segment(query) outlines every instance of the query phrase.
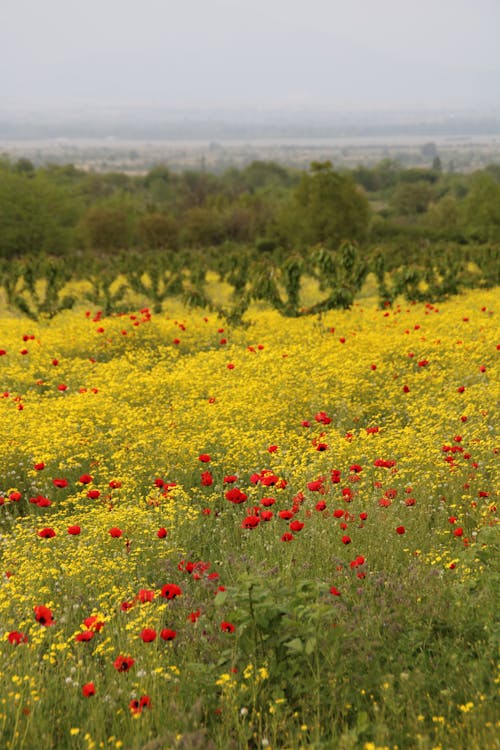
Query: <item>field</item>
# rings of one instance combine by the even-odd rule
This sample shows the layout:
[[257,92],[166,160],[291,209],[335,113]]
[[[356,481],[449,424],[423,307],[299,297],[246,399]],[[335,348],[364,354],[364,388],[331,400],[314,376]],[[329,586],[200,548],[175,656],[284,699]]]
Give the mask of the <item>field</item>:
[[39,323],[0,311],[0,747],[8,749],[224,750],[232,748],[376,750],[486,750],[499,747],[498,660],[498,448],[495,438],[500,390],[497,374],[499,288],[465,293],[440,304],[402,302],[381,310],[367,297],[348,310],[333,310],[318,316],[287,318],[255,302],[236,328],[209,312],[188,310],[170,298],[158,314],[139,303],[130,313],[108,316],[80,305]]

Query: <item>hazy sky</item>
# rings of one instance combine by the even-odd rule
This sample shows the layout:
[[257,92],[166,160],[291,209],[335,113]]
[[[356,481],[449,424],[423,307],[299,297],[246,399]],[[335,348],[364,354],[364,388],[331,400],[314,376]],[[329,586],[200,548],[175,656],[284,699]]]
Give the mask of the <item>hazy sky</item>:
[[469,107],[496,108],[500,107],[500,0],[0,0],[0,108],[15,106],[67,106],[84,103],[96,105],[143,105],[179,108],[304,107],[331,109],[460,108]]

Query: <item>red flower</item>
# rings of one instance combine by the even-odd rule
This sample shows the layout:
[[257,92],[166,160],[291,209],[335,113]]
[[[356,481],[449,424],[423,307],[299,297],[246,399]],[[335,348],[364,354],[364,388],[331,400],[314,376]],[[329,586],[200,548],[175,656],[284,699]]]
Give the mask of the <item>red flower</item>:
[[236,475],[228,475],[224,477],[223,482],[226,484],[231,484],[238,480],[238,476]]
[[225,498],[229,501],[235,504],[241,504],[247,500],[247,495],[238,488],[235,487],[225,493]]
[[334,586],[333,585],[330,589],[330,593],[335,596],[341,596],[341,592]]
[[234,633],[235,631],[235,627],[232,623],[225,621],[221,621],[220,626],[222,631],[228,633]]
[[272,445],[267,448],[269,449],[267,449],[269,453],[274,453],[278,451],[278,446],[276,445]]
[[91,616],[84,619],[84,625],[90,630],[96,632],[100,632],[104,626],[105,623],[96,616]]
[[27,636],[23,633],[18,631],[11,631],[8,635],[8,642],[14,645],[18,645],[21,643],[26,643],[28,640]]
[[39,471],[43,470],[45,468],[45,464],[43,462],[39,462],[34,464],[34,470]]
[[67,531],[69,535],[79,535],[81,531],[81,529],[79,525],[72,525],[67,528]]
[[227,369],[231,370],[234,369],[235,365],[232,363],[228,363],[227,365]]
[[252,529],[256,528],[259,524],[260,520],[259,516],[255,515],[250,515],[245,518],[242,522],[241,527],[244,528],[248,529]]
[[121,487],[122,485],[122,483],[120,481],[116,480],[111,480],[109,483],[109,487],[112,489],[116,489]]
[[265,507],[270,507],[275,504],[275,499],[271,497],[266,497],[261,499],[261,505]]
[[161,596],[168,599],[173,599],[177,596],[182,595],[182,591],[180,587],[175,584],[167,584],[162,587],[161,592]]
[[151,642],[155,640],[157,635],[156,631],[152,628],[145,628],[140,632],[140,637],[142,641],[146,643]]
[[290,520],[294,517],[295,513],[292,510],[286,509],[278,511],[278,515],[279,517],[284,520]]
[[82,686],[82,695],[85,697],[90,697],[95,695],[95,687],[94,682],[90,682],[85,684]]
[[318,511],[322,511],[326,509],[326,502],[323,500],[316,502],[315,509]]
[[352,541],[350,537],[346,535],[345,534],[342,538],[342,543],[346,545],[351,543],[351,541]]
[[202,454],[200,455],[199,455],[198,459],[200,462],[207,463],[211,461],[211,459],[210,455],[206,454]]
[[293,534],[289,532],[286,532],[282,535],[281,540],[283,542],[290,542],[294,540],[294,538]]
[[126,672],[132,667],[135,662],[133,658],[127,656],[119,655],[113,665],[116,670],[120,672]]
[[59,384],[57,387],[59,391],[63,392],[67,390],[68,386],[65,384]]
[[34,610],[35,620],[44,626],[50,626],[54,624],[52,611],[44,605],[35,605]]
[[118,538],[122,536],[123,532],[120,528],[116,527],[113,527],[109,529],[109,534],[114,538]]
[[139,700],[135,699],[132,699],[129,704],[129,708],[132,713],[137,715],[142,713],[143,709],[151,707],[151,700],[148,695],[143,695]]
[[463,529],[462,527],[458,527],[454,529],[453,533],[456,537],[460,537],[463,536]]
[[165,538],[167,535],[167,529],[164,527],[162,527],[158,529],[157,533],[157,537],[160,538]]
[[398,526],[396,529],[397,534],[402,535],[404,534],[406,530],[404,526]]
[[53,479],[53,485],[57,488],[65,488],[68,486],[68,482],[66,479],[62,478],[55,478],[57,479]]
[[95,634],[93,630],[86,630],[76,634],[75,639],[76,641],[81,642],[87,642],[91,640],[94,636],[94,634]]
[[52,538],[56,536],[56,533],[54,529],[50,527],[46,527],[38,531],[38,536],[42,538]]
[[92,482],[93,481],[93,477],[91,475],[87,474],[82,474],[80,477],[79,482],[83,484],[88,484]]
[[154,590],[142,589],[141,588],[136,596],[136,599],[142,603],[149,602],[153,601],[155,594]]
[[213,483],[213,477],[210,471],[206,471],[201,474],[201,482],[202,486],[211,486]]
[[[160,632],[160,636],[163,640],[167,641],[171,641],[175,639],[176,635],[176,631],[168,628],[163,628]],[[191,620],[194,621],[196,620]]]
[[274,515],[272,511],[268,510],[264,510],[260,512],[260,519],[265,522],[270,521],[273,516]]
[[303,523],[298,520],[295,520],[290,523],[289,527],[291,531],[296,532],[297,532],[301,531],[304,526],[304,523]]
[[88,491],[87,496],[90,499],[97,499],[99,498],[101,493],[100,492],[98,489],[92,489]]

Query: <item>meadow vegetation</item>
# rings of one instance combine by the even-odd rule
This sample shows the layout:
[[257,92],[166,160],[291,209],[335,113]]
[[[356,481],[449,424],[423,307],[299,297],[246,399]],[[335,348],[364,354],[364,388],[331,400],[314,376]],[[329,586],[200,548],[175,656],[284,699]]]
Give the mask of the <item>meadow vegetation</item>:
[[[203,286],[196,281],[196,265],[170,267],[145,273],[140,265],[121,276],[114,265],[95,273],[50,259],[27,263],[21,258],[3,268],[4,305],[0,317],[0,738],[4,749],[143,750],[269,748],[364,750],[481,750],[498,747],[498,447],[495,441],[498,397],[498,289],[492,281],[456,294],[441,287],[443,301],[428,301],[429,279],[406,277],[406,286],[382,264],[371,273],[355,245],[341,249],[315,248],[314,263],[294,277],[280,261],[271,291],[256,293],[272,275],[266,265],[252,293],[253,275],[236,263],[224,273],[203,270]],[[444,284],[444,271],[430,282]]]

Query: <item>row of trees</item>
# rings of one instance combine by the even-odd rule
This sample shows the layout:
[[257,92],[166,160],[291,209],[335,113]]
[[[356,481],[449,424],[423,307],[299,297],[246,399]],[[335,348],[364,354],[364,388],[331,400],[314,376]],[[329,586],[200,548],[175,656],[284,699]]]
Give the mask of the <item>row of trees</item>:
[[76,250],[109,253],[130,249],[167,249],[219,247],[225,243],[253,244],[263,253],[277,247],[300,252],[318,243],[334,249],[344,240],[355,241],[362,247],[391,244],[399,261],[426,240],[448,240],[462,244],[500,241],[500,167],[494,165],[471,175],[443,174],[438,163],[428,169],[402,169],[397,162],[386,160],[373,168],[339,172],[328,162],[312,164],[309,173],[289,169],[272,162],[254,162],[242,170],[232,168],[220,175],[193,171],[177,174],[159,165],[140,178],[118,173],[88,173],[71,166],[48,166],[36,169],[26,158],[13,163],[6,158],[0,160],[0,257],[10,258],[39,253],[63,255]]

